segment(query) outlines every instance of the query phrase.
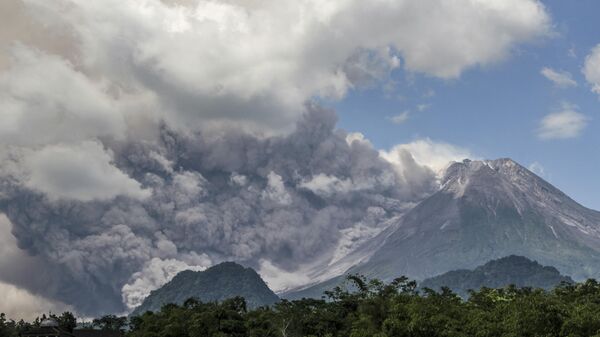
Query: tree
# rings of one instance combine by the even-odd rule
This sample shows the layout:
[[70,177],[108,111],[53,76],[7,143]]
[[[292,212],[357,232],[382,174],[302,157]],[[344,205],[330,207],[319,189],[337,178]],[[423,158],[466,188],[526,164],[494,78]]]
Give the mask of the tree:
[[60,328],[65,331],[72,333],[73,331],[77,326],[77,321],[75,317],[72,313],[67,311],[68,312],[64,312],[59,316],[57,316],[53,314],[50,314],[50,318],[54,319],[59,325],[59,329]]
[[9,320],[7,319],[5,314],[4,313],[0,313],[0,337],[14,337],[18,336],[18,334],[15,321],[13,320]]
[[123,332],[128,324],[127,317],[123,316],[119,317],[115,315],[107,315],[98,319],[94,319],[92,323],[92,327],[98,328],[102,330],[117,331]]

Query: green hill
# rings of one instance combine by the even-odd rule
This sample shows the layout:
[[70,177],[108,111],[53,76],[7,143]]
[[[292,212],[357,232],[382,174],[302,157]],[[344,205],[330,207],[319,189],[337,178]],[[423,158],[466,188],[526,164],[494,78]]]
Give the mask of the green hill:
[[510,256],[491,261],[473,270],[457,270],[448,272],[435,277],[424,280],[420,285],[421,288],[429,288],[438,291],[441,287],[446,286],[461,296],[467,298],[469,289],[478,290],[483,287],[492,288],[501,288],[511,284],[520,287],[526,287],[539,288],[549,290],[555,287],[562,282],[574,283],[570,277],[561,275],[556,268],[548,266],[543,266],[536,262],[521,256],[512,255]]
[[132,312],[132,316],[136,316],[148,311],[158,311],[164,305],[170,303],[181,304],[186,300],[193,297],[205,302],[220,302],[226,299],[238,296],[244,297],[249,308],[254,308],[275,303],[279,300],[278,296],[272,292],[258,274],[251,268],[247,268],[232,262],[225,262],[199,272],[191,271],[184,271],[179,273],[169,282],[162,287],[152,292],[139,307]]

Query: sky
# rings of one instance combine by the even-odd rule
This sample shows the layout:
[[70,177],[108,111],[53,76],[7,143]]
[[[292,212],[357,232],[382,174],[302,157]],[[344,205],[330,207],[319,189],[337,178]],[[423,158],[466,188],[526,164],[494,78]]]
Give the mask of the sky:
[[[529,44],[516,47],[510,58],[498,63],[468,70],[458,79],[444,80],[425,75],[411,75],[399,70],[392,75],[392,80],[396,81],[397,91],[390,95],[381,85],[364,91],[353,91],[343,100],[331,103],[339,113],[341,128],[362,133],[378,147],[385,149],[417,139],[428,138],[438,142],[446,142],[469,150],[476,157],[490,159],[509,157],[526,166],[535,168],[535,172],[587,207],[600,210],[600,179],[595,178],[600,169],[599,96],[592,91],[593,85],[586,81],[584,70],[585,61],[600,39],[600,25],[595,14],[600,10],[600,2],[587,0],[573,2],[559,1],[542,1],[553,21],[552,34]],[[581,125],[567,134],[542,136],[540,130],[542,122],[547,115],[568,110],[582,115]],[[567,76],[567,82],[554,82],[543,74],[544,69]],[[393,121],[394,116],[407,116],[398,123]]]
[[[440,176],[450,161],[509,157],[523,164],[586,206],[600,209],[598,169],[600,86],[600,36],[594,15],[600,8],[595,1],[489,0],[377,0],[373,1],[349,0],[101,0],[4,0],[0,5],[0,297],[9,298],[0,307],[12,317],[34,317],[41,311],[71,309],[83,316],[129,312],[149,293],[185,269],[201,270],[228,259],[255,268],[274,290],[283,291],[343,272],[350,262],[344,257],[394,223],[409,209],[438,189]],[[42,277],[30,278],[32,269]]]

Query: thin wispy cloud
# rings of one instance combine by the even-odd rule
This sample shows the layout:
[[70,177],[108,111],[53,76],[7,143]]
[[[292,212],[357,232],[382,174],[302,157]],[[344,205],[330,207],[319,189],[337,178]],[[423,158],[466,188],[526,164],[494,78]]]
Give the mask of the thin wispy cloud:
[[578,84],[573,78],[572,74],[566,71],[555,70],[551,68],[545,67],[540,71],[542,75],[553,83],[556,87],[561,88],[576,87]]
[[600,44],[598,44],[591,52],[586,58],[585,64],[583,69],[583,73],[586,79],[591,86],[593,92],[600,95]]
[[563,103],[562,108],[560,111],[548,114],[541,121],[537,133],[539,138],[544,140],[557,139],[564,139],[575,138],[579,136],[588,124],[589,118],[585,115],[577,111],[577,107],[571,104]]
[[535,161],[528,166],[528,169],[537,175],[541,177],[545,177],[546,173],[545,169],[543,165],[536,161]]
[[431,106],[431,104],[421,104],[417,105],[417,110],[420,112],[424,111],[430,108]]
[[424,98],[430,98],[435,96],[436,94],[435,90],[431,89],[428,89],[423,95]]
[[394,124],[402,124],[406,122],[410,117],[410,111],[406,110],[399,114],[389,118]]

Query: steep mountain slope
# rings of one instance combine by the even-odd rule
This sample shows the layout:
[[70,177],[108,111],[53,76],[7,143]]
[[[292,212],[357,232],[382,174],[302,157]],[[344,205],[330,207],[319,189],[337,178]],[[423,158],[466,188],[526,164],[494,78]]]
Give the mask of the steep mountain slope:
[[[522,166],[508,158],[488,161],[466,161],[450,165],[445,172],[440,190],[423,201],[374,239],[381,242],[368,260],[360,263],[349,269],[346,273],[358,273],[388,281],[402,274],[419,281],[451,270],[475,268],[491,260],[515,254],[526,257],[557,268],[560,272],[577,280],[593,277],[600,277],[600,212],[585,208],[551,185]],[[319,284],[302,290],[288,293],[282,296],[294,298],[322,293],[323,285]],[[336,284],[336,280],[328,280],[327,285]]]
[[220,301],[237,296],[243,296],[246,300],[249,308],[254,308],[265,305],[269,305],[279,301],[278,297],[271,291],[258,274],[253,270],[232,262],[224,262],[200,272],[188,271],[180,272],[169,282],[149,295],[140,306],[132,312],[133,316],[141,314],[147,311],[157,311],[164,305],[170,303],[181,304],[189,298],[194,297],[204,302]]
[[563,193],[528,170],[510,159],[501,159],[492,161],[468,161],[453,164],[447,169],[441,190],[425,200],[404,216],[380,248],[367,263],[358,267],[357,271],[387,279],[403,274],[416,279],[422,279],[454,269],[473,268],[490,260],[513,254],[524,256],[555,267],[563,273],[578,279],[598,276],[600,271],[600,213],[581,206]]
[[491,261],[482,266],[478,267],[473,270],[459,270],[451,271],[435,277],[427,279],[420,283],[420,288],[429,288],[438,291],[441,287],[445,286],[451,289],[462,297],[468,297],[468,289],[477,290],[483,287],[494,288],[498,288],[513,284],[519,287],[526,287],[539,288],[550,290],[563,282],[574,283],[570,277],[561,275],[555,267],[543,266],[536,262],[520,256],[513,255],[507,257]]

